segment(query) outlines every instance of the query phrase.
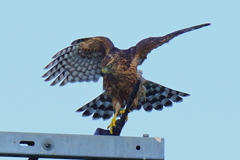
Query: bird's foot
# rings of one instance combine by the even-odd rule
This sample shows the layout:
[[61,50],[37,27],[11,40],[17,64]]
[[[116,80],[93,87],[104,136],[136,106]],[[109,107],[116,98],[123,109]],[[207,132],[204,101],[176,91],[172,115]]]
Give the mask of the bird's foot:
[[116,127],[116,120],[117,120],[115,116],[114,116],[111,121],[112,122],[108,125],[107,129],[108,128],[110,132],[110,134],[113,134],[113,128]]
[[[122,115],[126,112],[126,109],[121,109],[123,110],[120,110],[119,114]],[[128,116],[127,116],[125,121],[128,121]],[[129,110],[129,114],[131,111],[132,110]]]
[[[126,109],[122,109],[119,111],[119,115],[120,113],[121,115],[125,113],[126,111]],[[129,114],[131,111],[132,110],[129,110]]]

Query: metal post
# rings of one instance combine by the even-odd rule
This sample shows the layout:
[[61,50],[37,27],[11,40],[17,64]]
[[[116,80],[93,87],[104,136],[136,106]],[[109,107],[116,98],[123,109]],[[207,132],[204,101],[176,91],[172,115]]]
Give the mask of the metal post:
[[53,158],[76,159],[133,159],[138,160],[143,159],[160,160],[164,160],[164,139],[157,137],[131,137],[88,135],[59,134],[38,133],[4,132],[0,132],[0,156],[17,157],[29,157],[33,160],[35,160],[38,158]]

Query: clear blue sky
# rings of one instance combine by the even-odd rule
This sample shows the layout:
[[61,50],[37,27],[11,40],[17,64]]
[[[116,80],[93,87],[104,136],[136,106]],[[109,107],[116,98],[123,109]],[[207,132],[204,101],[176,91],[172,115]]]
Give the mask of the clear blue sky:
[[[67,46],[74,40],[79,38],[99,35],[109,37],[118,48],[125,49],[134,45],[142,39],[152,36],[161,36],[176,30],[211,21],[212,25],[180,36],[151,52],[148,58],[140,68],[145,78],[174,89],[190,93],[190,97],[185,98],[183,103],[176,104],[171,108],[166,108],[160,112],[155,111],[148,113],[143,110],[131,113],[129,119],[122,132],[122,136],[141,136],[146,132],[152,137],[156,136],[165,138],[165,154],[166,160],[200,160],[204,159],[219,160],[239,160],[240,128],[240,92],[240,78],[239,74],[240,66],[240,47],[239,42],[240,30],[239,11],[240,2],[236,0],[224,1],[211,1],[207,0],[195,1],[190,0],[176,1],[171,0],[165,1],[141,1],[137,0],[105,1],[58,1],[54,0],[30,1],[9,1],[0,1],[0,38],[1,52],[0,65],[1,69],[0,98],[0,131],[82,134],[93,134],[97,127],[105,128],[111,122],[99,120],[94,121],[90,118],[81,117],[81,113],[74,113],[77,109],[94,98],[102,92],[102,79],[97,83],[79,83],[69,84],[63,87],[56,86],[52,87],[40,77],[46,72],[42,69],[51,59],[52,55]],[[10,160],[18,158],[9,158]]]

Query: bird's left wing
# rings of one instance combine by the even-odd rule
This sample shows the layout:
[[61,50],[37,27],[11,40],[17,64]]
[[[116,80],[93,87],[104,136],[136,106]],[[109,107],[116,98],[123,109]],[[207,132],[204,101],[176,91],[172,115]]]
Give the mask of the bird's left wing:
[[176,31],[161,37],[151,37],[141,40],[136,46],[136,50],[135,54],[134,59],[136,65],[141,65],[146,58],[147,58],[147,54],[151,52],[151,50],[160,46],[168,42],[175,37],[184,33],[198,29],[206,26],[210,25],[210,23],[206,23],[206,24],[197,25],[192,27],[187,28]]
[[112,42],[108,38],[104,37],[92,37],[90,38],[84,38],[73,41],[70,46],[60,51],[53,56],[54,60],[47,65],[44,69],[49,69],[42,77],[46,78],[45,81],[49,81],[53,79],[55,80],[50,85],[54,85],[61,82],[60,87],[70,82],[81,82],[85,81],[87,82],[92,81],[96,82],[99,80],[101,72],[100,65],[103,58],[114,46]]

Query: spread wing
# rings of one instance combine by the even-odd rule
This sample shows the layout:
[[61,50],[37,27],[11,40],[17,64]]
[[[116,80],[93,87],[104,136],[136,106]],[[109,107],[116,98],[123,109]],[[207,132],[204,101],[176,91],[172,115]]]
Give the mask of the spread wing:
[[87,82],[92,81],[96,82],[99,80],[101,73],[100,65],[103,58],[114,46],[112,42],[108,38],[104,37],[92,37],[90,38],[84,38],[73,41],[70,46],[62,50],[57,53],[51,58],[55,59],[47,65],[44,69],[49,69],[42,77],[46,78],[45,81],[49,81],[53,79],[55,80],[50,85],[54,85],[61,82],[60,87],[70,82],[81,82],[85,81]]
[[89,116],[93,114],[92,118],[95,119],[103,118],[101,119],[106,120],[108,119],[113,115],[114,111],[113,107],[112,100],[109,96],[106,95],[106,91],[94,99],[90,102],[86,104],[77,110],[77,112],[83,112],[82,116]]
[[151,37],[144,39],[138,43],[137,42],[135,56],[134,60],[135,60],[137,65],[141,65],[146,58],[147,58],[147,54],[151,52],[151,50],[152,50],[168,42],[175,37],[184,33],[198,29],[206,26],[210,25],[210,23],[206,23],[206,24],[197,25],[192,27],[187,28],[176,31],[161,37]]

